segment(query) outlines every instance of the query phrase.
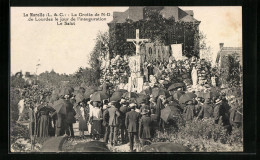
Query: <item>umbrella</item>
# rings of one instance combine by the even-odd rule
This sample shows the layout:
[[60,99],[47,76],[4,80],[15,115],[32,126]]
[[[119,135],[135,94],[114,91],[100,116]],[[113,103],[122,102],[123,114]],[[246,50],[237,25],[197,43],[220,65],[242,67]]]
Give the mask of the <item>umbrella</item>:
[[168,89],[170,91],[180,87],[185,87],[185,84],[183,83],[175,83],[171,85],[170,86]]
[[48,105],[49,106],[46,106],[42,105],[38,107],[38,110],[41,111],[50,111],[54,112],[56,110],[54,108]]
[[175,100],[179,100],[182,95],[185,94],[183,91],[176,91],[175,93],[174,91],[173,97]]
[[109,97],[110,96],[106,93],[101,91],[96,91],[98,92],[94,92],[91,97],[90,99],[93,101],[101,101],[105,99],[108,99]]
[[128,92],[128,91],[124,89],[120,89],[116,91],[124,93]]
[[85,90],[84,97],[89,98],[90,98],[90,95],[97,91],[96,89],[92,88],[88,88]]
[[127,97],[134,98],[138,98],[139,97],[137,93],[135,92],[127,92],[123,94],[122,97]]
[[88,86],[84,83],[85,82],[81,83],[80,87],[82,87],[86,88]]
[[116,91],[112,94],[112,96],[123,97],[121,96],[125,93],[120,91]]
[[146,104],[148,102],[150,97],[147,95],[139,93],[138,95],[139,97],[138,96],[137,101],[140,101],[138,102],[144,101]]
[[121,92],[116,91],[116,92],[113,93],[110,99],[110,101],[119,101],[122,97],[123,93]]
[[169,107],[169,106],[161,110],[161,118],[164,122],[168,122],[169,120],[173,120],[173,119],[178,117],[178,115],[177,114],[181,112],[176,110],[177,109],[173,110],[175,109],[172,109],[176,107]]
[[129,101],[129,103],[137,103],[137,102],[136,98],[130,98]]
[[78,103],[84,100],[85,99],[83,94],[77,94],[75,98],[76,102]]
[[152,93],[152,89],[150,88],[148,88],[140,92],[141,94],[150,95]]
[[147,98],[148,100],[149,96],[148,95],[140,93],[137,93],[138,96],[143,98]]
[[187,101],[192,100],[192,99],[197,97],[194,93],[190,92],[188,93],[187,93],[183,95],[180,97],[179,102],[181,104],[185,104]]
[[73,91],[74,93],[74,88],[72,87],[66,87],[66,89],[69,91],[70,95]]
[[153,88],[152,91],[152,95],[155,97],[157,97],[161,95],[165,95],[167,98],[170,94],[169,95],[169,91],[166,90],[161,88]]
[[67,113],[67,111],[68,103],[66,103],[62,100],[57,100],[59,101],[55,101],[53,107],[56,111],[58,113],[66,115]]
[[136,102],[137,104],[146,103],[146,99],[143,97],[138,97],[137,99],[136,97]]

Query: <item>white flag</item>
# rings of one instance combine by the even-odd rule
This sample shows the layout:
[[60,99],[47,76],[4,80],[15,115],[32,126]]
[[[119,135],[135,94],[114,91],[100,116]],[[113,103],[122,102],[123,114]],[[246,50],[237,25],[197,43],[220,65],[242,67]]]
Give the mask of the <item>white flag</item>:
[[183,59],[182,54],[182,44],[173,44],[171,45],[172,51],[172,56],[176,59],[174,60],[179,60]]

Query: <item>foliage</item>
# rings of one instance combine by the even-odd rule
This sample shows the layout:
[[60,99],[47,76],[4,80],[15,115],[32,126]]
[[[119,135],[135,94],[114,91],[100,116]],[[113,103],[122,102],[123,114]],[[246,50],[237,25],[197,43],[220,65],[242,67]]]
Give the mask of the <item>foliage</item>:
[[20,95],[18,90],[13,88],[11,88],[10,91],[10,122],[13,123],[17,120],[18,120],[19,114],[18,107],[18,103],[20,99]]
[[93,50],[90,55],[90,63],[91,69],[82,70],[81,75],[82,75],[87,78],[89,83],[91,82],[91,86],[92,85],[96,86],[99,85],[99,80],[101,76],[101,68],[102,60],[104,60],[108,55],[108,59],[109,57],[107,47],[108,47],[109,35],[107,32],[101,33],[103,32],[99,32],[96,39],[96,43]]
[[[184,55],[189,57],[194,56],[198,56],[198,50],[194,50],[195,42],[194,35],[198,33],[198,27],[197,29],[198,24],[183,22],[175,21],[174,17],[166,18],[163,17],[158,10],[145,9],[144,14],[144,19],[138,21],[134,21],[130,19],[126,19],[126,22],[122,23],[116,23],[110,24],[110,28],[109,32],[110,36],[109,43],[110,52],[112,52],[114,57],[117,55],[131,55],[135,53],[135,48],[134,44],[126,41],[127,38],[135,38],[135,30],[138,29],[140,30],[140,38],[144,38],[148,39],[156,45],[168,45],[174,43],[184,43]],[[185,31],[187,35],[182,35]],[[174,31],[177,30],[179,31]]]
[[11,144],[15,142],[17,139],[22,138],[28,139],[30,138],[29,135],[29,131],[27,127],[18,123],[11,123],[10,132],[10,142]]
[[196,139],[197,138],[209,139],[213,139],[215,141],[219,140],[223,142],[223,143],[227,141],[227,133],[226,129],[222,126],[214,123],[214,119],[210,119],[203,119],[200,121],[194,120],[190,122],[186,123],[186,125],[180,129],[180,134],[184,136],[192,136]]
[[10,87],[21,88],[23,88],[26,84],[25,80],[21,77],[17,77],[12,75],[10,78]]
[[82,83],[86,85],[87,86],[97,86],[98,84],[98,78],[97,80],[98,75],[97,73],[93,73],[95,72],[94,69],[90,68],[79,68],[79,70],[72,76],[70,78],[69,86],[73,87],[77,87],[81,85]]
[[39,84],[40,84],[48,88],[55,87],[60,88],[62,84],[61,81],[66,81],[70,79],[69,75],[56,73],[53,69],[51,72],[45,71],[47,72],[42,73],[38,76]]
[[181,144],[188,147],[196,152],[208,152],[231,151],[243,151],[243,138],[240,130],[236,128],[232,131],[230,135],[229,135],[224,127],[214,123],[214,119],[210,118],[211,119],[198,120],[194,120],[187,123],[182,123],[185,121],[181,121],[177,123],[178,129],[177,131],[175,127],[170,127],[167,132],[163,133],[158,130],[157,135],[153,140],[153,142],[171,142]]
[[236,87],[241,86],[242,82],[241,80],[242,74],[242,68],[239,63],[239,61],[236,56],[236,55],[232,54],[234,55],[229,55],[224,57],[223,56],[222,65],[219,69],[219,74],[221,75],[220,82],[221,84],[225,84],[229,87]]

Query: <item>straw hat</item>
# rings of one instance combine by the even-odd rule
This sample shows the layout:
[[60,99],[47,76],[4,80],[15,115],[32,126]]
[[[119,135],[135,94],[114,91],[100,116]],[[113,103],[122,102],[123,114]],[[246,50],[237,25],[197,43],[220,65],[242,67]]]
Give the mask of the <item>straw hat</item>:
[[129,109],[133,109],[136,105],[135,103],[131,103],[129,106]]

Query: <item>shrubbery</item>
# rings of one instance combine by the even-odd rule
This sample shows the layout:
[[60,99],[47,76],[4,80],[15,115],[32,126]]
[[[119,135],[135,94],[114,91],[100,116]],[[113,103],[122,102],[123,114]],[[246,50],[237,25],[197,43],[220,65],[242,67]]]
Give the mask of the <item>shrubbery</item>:
[[184,145],[197,152],[208,152],[231,151],[243,151],[243,139],[241,134],[241,130],[236,128],[228,135],[226,128],[220,125],[214,123],[214,118],[209,118],[211,119],[194,120],[185,124],[181,121],[178,122],[178,130],[175,128],[169,128],[167,133],[157,132],[157,136],[153,140],[153,142],[172,142]]

